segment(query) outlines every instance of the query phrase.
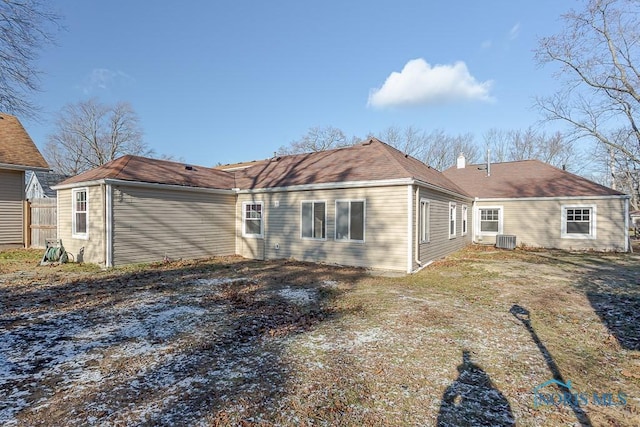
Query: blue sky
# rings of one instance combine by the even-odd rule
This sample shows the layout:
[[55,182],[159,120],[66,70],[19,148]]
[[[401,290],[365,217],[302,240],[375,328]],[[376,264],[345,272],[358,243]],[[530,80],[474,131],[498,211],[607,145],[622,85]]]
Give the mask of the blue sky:
[[393,125],[445,130],[453,134],[472,132],[478,141],[489,128],[522,129],[535,124],[541,116],[532,106],[534,96],[549,94],[557,87],[550,67],[540,68],[532,57],[539,37],[556,33],[561,26],[560,15],[580,3],[560,1],[514,2],[469,0],[441,2],[413,1],[252,1],[91,1],[59,0],[54,7],[64,18],[65,31],[59,35],[56,46],[48,47],[37,63],[43,72],[42,90],[34,99],[45,110],[40,122],[23,120],[25,126],[40,148],[53,130],[54,116],[64,105],[93,97],[108,103],[129,101],[140,117],[146,141],[157,153],[181,157],[190,163],[210,165],[266,158],[314,126],[335,126],[349,135],[367,136]]

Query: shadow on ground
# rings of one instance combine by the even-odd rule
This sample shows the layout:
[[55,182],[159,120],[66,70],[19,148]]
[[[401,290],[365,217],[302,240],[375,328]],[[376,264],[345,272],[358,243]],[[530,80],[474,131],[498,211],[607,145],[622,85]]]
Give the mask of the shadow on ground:
[[437,420],[437,427],[464,426],[515,426],[515,421],[508,401],[503,395],[493,384],[488,374],[472,361],[468,351],[464,350],[462,356],[462,363],[457,367],[459,374],[457,378],[445,391],[442,397],[440,409]]
[[[260,414],[273,412],[279,400],[286,392],[286,383],[294,372],[280,359],[289,337],[312,330],[320,323],[337,319],[346,313],[334,307],[334,300],[364,274],[363,270],[331,267],[283,261],[264,263],[236,260],[228,265],[217,262],[193,262],[186,265],[162,266],[155,271],[131,273],[59,283],[0,288],[0,360],[3,364],[0,387],[0,421],[32,425],[84,425],[98,420],[102,423],[156,425],[190,424],[203,419],[212,424],[238,423],[248,420],[259,421]],[[344,286],[323,286],[325,282]]]

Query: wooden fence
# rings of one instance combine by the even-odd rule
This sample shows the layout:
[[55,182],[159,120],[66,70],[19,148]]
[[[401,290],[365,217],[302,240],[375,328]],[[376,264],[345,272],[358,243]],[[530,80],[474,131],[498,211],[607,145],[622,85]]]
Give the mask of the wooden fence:
[[27,202],[27,207],[26,211],[27,219],[27,247],[38,248],[45,248],[46,241],[57,238],[57,198],[37,198]]

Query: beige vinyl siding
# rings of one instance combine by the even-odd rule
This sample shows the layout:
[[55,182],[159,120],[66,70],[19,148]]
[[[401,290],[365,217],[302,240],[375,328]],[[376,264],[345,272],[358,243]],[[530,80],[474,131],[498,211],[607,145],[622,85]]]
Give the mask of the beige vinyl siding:
[[168,190],[137,187],[115,186],[113,190],[113,265],[119,265],[133,263],[160,261],[166,256],[172,259],[200,258],[221,255],[232,255],[235,251],[235,224],[234,213],[236,196],[184,190]]
[[0,245],[23,245],[23,235],[24,183],[24,171],[0,170]]
[[82,247],[84,250],[83,261],[91,263],[101,264],[105,264],[105,231],[104,188],[101,186],[82,187],[87,189],[88,216],[87,233],[87,239],[78,238],[72,237],[72,189],[58,190],[58,238],[61,239],[65,249],[73,255],[74,260],[78,260],[78,255]]
[[[300,260],[383,269],[407,271],[407,186],[398,186],[269,193],[239,194],[236,210],[237,253],[243,256],[257,259],[292,258]],[[335,240],[336,200],[365,200],[365,219],[364,242]],[[301,237],[301,201],[326,201],[326,240],[305,239]],[[242,203],[252,201],[264,201],[264,238],[242,237]]]
[[[420,199],[427,199],[430,203],[430,239],[428,243],[418,243],[419,253],[413,257],[418,258],[424,266],[427,263],[444,257],[463,248],[471,243],[471,206],[472,202],[461,197],[457,197],[426,188],[420,187],[418,203]],[[449,238],[449,202],[455,202],[457,207],[456,212],[456,233],[454,238]],[[413,229],[414,239],[419,238],[418,232],[419,215],[416,211],[415,186],[413,192]],[[462,235],[462,205],[467,205],[467,235]],[[413,268],[417,269],[421,266],[413,259]],[[415,241],[413,245],[415,251]]]
[[[516,235],[518,245],[575,250],[591,249],[596,250],[608,250],[623,251],[625,247],[625,229],[624,206],[625,202],[623,198],[605,198],[599,199],[530,200],[518,200],[494,202],[480,201],[476,203],[475,216],[479,215],[478,210],[484,206],[503,206],[503,234]],[[561,238],[562,212],[562,205],[596,205],[596,239],[575,239]],[[495,237],[483,236],[480,242],[476,236],[476,241],[487,244],[495,244]],[[479,222],[476,217],[473,233],[477,234],[479,230]]]

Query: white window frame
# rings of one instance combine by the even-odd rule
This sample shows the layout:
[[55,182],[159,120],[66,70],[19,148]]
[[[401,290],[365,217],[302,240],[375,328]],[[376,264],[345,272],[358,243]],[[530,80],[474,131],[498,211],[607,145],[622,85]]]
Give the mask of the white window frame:
[[[265,210],[263,201],[246,201],[242,203],[242,233],[243,237],[260,238],[264,238],[264,230]],[[260,234],[251,233],[247,233],[246,226],[246,220],[256,220],[258,219],[246,218],[246,207],[249,205],[261,205],[260,213],[261,211],[260,224]]]
[[462,205],[461,213],[462,229],[462,236],[464,236],[468,234],[468,206],[466,205]]
[[420,243],[430,243],[430,232],[431,212],[430,214],[431,206],[431,200],[425,198],[421,198],[420,200],[419,215],[418,219],[419,223],[419,231]]
[[[568,205],[561,205],[561,239],[597,239],[596,229],[597,230],[597,204],[572,204]],[[590,209],[590,230],[589,234],[567,233],[567,209]]]
[[[338,242],[351,242],[364,243],[366,239],[366,214],[367,210],[366,205],[366,199],[340,199],[335,201],[335,213],[334,236],[334,240]],[[351,204],[354,202],[363,202],[363,233],[362,240],[351,239]],[[337,207],[338,203],[349,203],[349,227],[348,238],[344,239],[338,238],[337,234],[338,228],[338,209]]]
[[[503,210],[504,212],[503,206],[478,206],[477,209],[477,217],[476,226],[477,231],[476,235],[481,236],[496,236],[499,234],[503,234]],[[482,231],[481,226],[481,210],[498,210],[498,232],[492,232]]]
[[[447,225],[448,229],[449,239],[455,238],[457,233],[457,204],[454,202],[449,202],[449,209]],[[453,223],[453,234],[451,231],[452,221]]]
[[[78,188],[72,189],[72,194],[71,198],[72,206],[72,238],[88,240],[89,234],[89,195],[87,186],[86,187]],[[81,192],[85,193],[85,212],[86,219],[85,221],[86,229],[84,233],[80,233],[76,231],[77,222],[76,221],[76,213],[82,213],[82,211],[78,212],[76,204],[76,194]]]
[[[306,240],[310,240],[327,241],[327,204],[326,200],[302,200],[300,207],[300,238]],[[324,233],[323,233],[325,237],[321,238],[313,237],[305,237],[303,234],[304,227],[303,226],[303,205],[306,203],[310,203],[312,207],[311,212],[312,224],[311,222],[312,230],[312,236],[316,235],[315,234],[315,220],[316,203],[324,203],[324,224],[323,222]]]

